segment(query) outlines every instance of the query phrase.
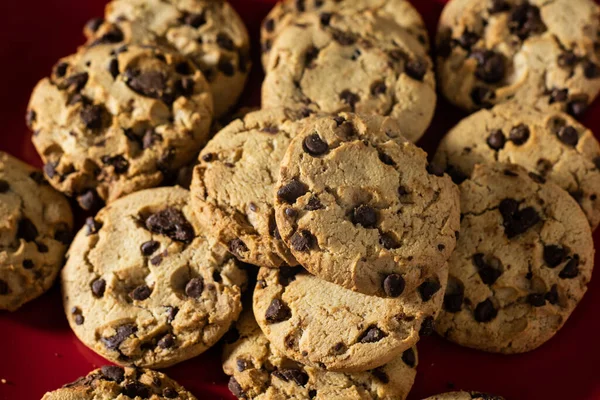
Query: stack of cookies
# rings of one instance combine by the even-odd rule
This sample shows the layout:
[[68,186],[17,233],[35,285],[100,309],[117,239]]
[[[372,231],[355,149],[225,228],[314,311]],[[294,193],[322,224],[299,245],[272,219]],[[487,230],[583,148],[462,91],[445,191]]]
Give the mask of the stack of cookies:
[[[60,60],[50,76],[34,89],[27,116],[36,148],[45,162],[44,175],[5,155],[0,161],[0,198],[13,215],[1,240],[10,249],[0,271],[0,307],[13,310],[49,288],[70,245],[61,278],[65,311],[73,331],[84,344],[118,366],[104,367],[43,399],[122,398],[195,399],[191,394],[162,374],[147,368],[164,368],[199,355],[224,338],[223,371],[230,376],[229,389],[239,399],[406,399],[416,376],[418,340],[434,332],[462,346],[504,354],[532,351],[550,339],[565,323],[587,290],[594,264],[593,230],[600,224],[600,143],[577,119],[600,91],[600,8],[590,0],[450,0],[442,16],[437,41],[437,74],[442,93],[455,105],[474,112],[446,135],[431,161],[416,144],[429,126],[436,107],[436,79],[424,22],[408,0],[283,0],[265,18],[261,33],[262,61],[266,74],[262,90],[262,109],[235,118],[211,138],[213,121],[231,112],[244,86],[250,65],[248,35],[240,18],[226,2],[202,0],[114,0],[106,7],[106,18],[91,21],[84,27],[88,42],[73,55]],[[59,191],[75,199],[83,210],[94,211],[71,243],[72,214]],[[455,392],[431,399],[502,399],[476,392]],[[175,185],[183,167],[195,162],[189,191]]]

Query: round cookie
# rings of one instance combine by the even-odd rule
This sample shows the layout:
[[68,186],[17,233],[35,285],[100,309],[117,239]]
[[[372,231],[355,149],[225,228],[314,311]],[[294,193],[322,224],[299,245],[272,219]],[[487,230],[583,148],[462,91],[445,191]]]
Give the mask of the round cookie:
[[141,191],[120,199],[99,212],[95,218],[89,218],[75,239],[69,251],[69,258],[62,274],[64,308],[73,331],[85,345],[109,360],[124,365],[143,367],[163,368],[196,356],[214,345],[237,318],[241,310],[241,292],[246,283],[246,273],[238,267],[237,261],[222,249],[210,246],[199,227],[189,203],[189,192],[176,186]]
[[357,293],[309,274],[300,267],[288,267],[277,270],[262,268],[259,272],[258,279],[253,298],[253,311],[259,326],[273,347],[287,357],[304,365],[336,372],[359,372],[373,369],[392,362],[417,343],[420,337],[433,333],[433,321],[441,306],[447,278],[447,265],[438,274],[430,276],[431,287],[425,292],[416,290],[398,299],[384,298]]
[[540,108],[566,111],[577,117],[581,116],[600,91],[600,50],[599,44],[600,24],[600,8],[593,0],[450,0],[442,13],[438,30],[437,46],[439,83],[443,94],[454,104],[467,110],[474,110],[509,101]]
[[482,110],[464,119],[446,135],[439,147],[433,162],[437,166],[444,169],[459,183],[471,173],[475,164],[499,162],[517,164],[551,181],[567,191],[577,200],[586,214],[592,229],[596,228],[600,222],[600,150],[600,145],[591,131],[564,113],[538,110],[512,103],[497,106],[490,110]]
[[65,253],[72,238],[73,218],[69,203],[62,195],[49,186],[41,172],[4,152],[0,152],[0,239],[0,310],[15,311],[24,304],[46,292],[52,285],[63,263]]
[[167,178],[174,176],[179,168],[191,162],[208,139],[212,115],[212,98],[209,87],[203,75],[184,57],[157,46],[123,46],[118,43],[123,37],[123,33],[117,29],[93,46],[81,48],[78,53],[63,59],[56,64],[51,77],[39,82],[32,94],[27,115],[27,122],[33,132],[33,143],[45,163],[44,172],[54,187],[70,196],[75,196],[83,209],[90,210],[137,190],[157,186]]
[[371,12],[347,15],[334,14],[324,22],[318,14],[308,14],[282,30],[273,45],[266,69],[267,73],[262,89],[262,108],[281,106],[293,108],[306,107],[312,110],[333,113],[344,111],[396,117],[404,128],[403,134],[413,142],[419,139],[430,124],[436,104],[435,79],[432,64],[426,49],[410,31]]
[[261,27],[261,43],[263,67],[267,68],[268,58],[274,41],[284,28],[296,22],[296,20],[306,13],[314,14],[326,20],[334,14],[353,15],[375,15],[378,19],[382,19],[389,23],[393,23],[400,26],[417,39],[425,48],[429,50],[429,39],[427,30],[420,14],[407,0],[324,0],[310,1],[284,0],[277,3],[264,20]]
[[231,253],[244,262],[264,267],[277,268],[283,265],[297,265],[296,261],[279,235],[275,221],[273,205],[273,193],[280,167],[280,163],[292,139],[302,126],[297,121],[304,117],[301,113],[280,108],[253,112],[233,122],[217,134],[202,151],[199,158],[199,164],[194,171],[192,183],[192,204],[202,228],[209,236],[229,249]]
[[364,294],[398,298],[404,291],[409,293],[422,286],[426,292],[431,284],[427,278],[442,268],[455,247],[459,226],[459,191],[449,177],[427,166],[426,153],[402,137],[396,120],[376,116],[355,120],[342,115],[337,117],[321,117],[308,123],[292,142],[281,164],[280,178],[276,187],[275,211],[277,224],[281,236],[299,263],[321,278]]
[[584,214],[573,199],[563,190],[551,183],[543,183],[543,179],[516,166],[499,164],[495,166],[479,165],[475,167],[472,178],[461,184],[461,206],[462,218],[460,236],[456,249],[449,261],[449,276],[443,309],[436,322],[436,331],[446,338],[461,345],[485,351],[509,354],[533,350],[549,340],[561,328],[585,293],[591,276],[594,262],[594,246],[590,228]]
[[169,399],[184,400],[196,400],[196,397],[164,374],[156,371],[134,368],[125,368],[114,366],[104,366],[73,382],[66,385],[62,388],[45,394],[42,400],[87,400],[114,399],[118,400],[137,399],[165,400]]
[[[106,6],[106,20],[124,30],[132,31],[127,42],[140,44],[158,42],[168,45],[192,60],[207,78],[214,98],[215,117],[222,117],[235,106],[245,86],[251,66],[250,49],[250,41],[247,30],[241,18],[231,5],[226,1],[198,0],[114,0]],[[98,22],[91,22],[85,32],[91,41],[97,40],[98,36],[103,34],[103,26]]]
[[403,354],[384,366],[368,371],[347,374],[331,372],[297,363],[283,355],[271,345],[258,326],[252,313],[249,309],[243,313],[237,324],[237,330],[239,337],[234,343],[225,345],[223,357],[223,369],[226,374],[231,376],[228,387],[237,398],[250,400],[303,399],[326,400],[404,400],[413,385],[416,374],[417,356],[416,348],[407,349]]
[[458,392],[454,392],[436,395],[431,397],[424,400],[504,400],[504,398],[500,396],[497,396],[479,392],[469,392],[462,391]]

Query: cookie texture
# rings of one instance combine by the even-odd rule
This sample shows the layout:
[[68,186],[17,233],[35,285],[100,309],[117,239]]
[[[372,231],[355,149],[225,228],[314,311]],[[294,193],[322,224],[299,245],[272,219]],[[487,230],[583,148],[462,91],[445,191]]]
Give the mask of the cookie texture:
[[461,345],[490,352],[507,353],[521,353],[535,349],[550,339],[561,328],[585,293],[592,273],[594,258],[594,247],[590,227],[578,204],[563,190],[516,166],[502,165],[493,166],[477,165],[472,178],[460,185],[462,218],[460,236],[456,249],[449,261],[450,271],[443,309],[436,323],[437,333]]
[[275,214],[273,206],[273,193],[277,180],[281,161],[292,139],[300,129],[303,114],[280,108],[253,112],[233,122],[218,133],[203,150],[199,158],[199,164],[194,170],[192,189],[192,205],[205,231],[242,261],[264,267],[277,268],[283,265],[297,265],[296,261],[280,237],[275,221]]
[[410,293],[422,285],[429,286],[427,279],[443,267],[454,248],[459,227],[459,196],[457,188],[448,176],[429,167],[424,151],[402,138],[403,126],[397,120],[377,116],[361,117],[346,114],[335,117],[322,117],[306,124],[303,130],[293,139],[281,165],[280,178],[276,187],[275,201],[276,219],[280,234],[300,264],[321,278],[365,294],[398,298],[404,291]]
[[441,306],[448,268],[442,268],[438,274],[429,278],[438,283],[439,288],[427,292],[426,297],[418,289],[400,298],[388,299],[361,294],[323,280],[305,272],[301,267],[290,267],[277,270],[261,268],[253,298],[253,311],[259,326],[273,347],[287,357],[304,365],[336,372],[359,372],[374,369],[395,360],[415,345],[421,336],[431,334],[433,321]]
[[15,311],[24,304],[46,292],[54,281],[62,265],[67,248],[72,238],[73,218],[69,204],[62,194],[55,191],[44,179],[43,173],[4,152],[0,152],[0,239],[0,310]]
[[305,14],[317,15],[325,22],[335,14],[349,15],[353,16],[362,15],[372,15],[388,24],[395,24],[401,26],[421,44],[429,50],[429,39],[427,31],[421,16],[415,8],[406,0],[329,0],[307,1],[284,0],[277,3],[264,20],[261,27],[261,45],[263,66],[268,67],[268,59],[274,42],[284,28],[294,23]]
[[582,207],[593,230],[600,222],[600,145],[592,132],[574,119],[564,113],[549,111],[540,111],[530,107],[510,103],[497,106],[490,110],[482,110],[466,118],[450,131],[442,141],[434,159],[434,164],[446,170],[459,183],[469,176],[476,164],[500,162],[517,164],[536,174],[551,181],[570,193]]
[[45,165],[44,172],[50,183],[60,191],[76,198],[83,209],[90,210],[135,191],[156,186],[176,175],[178,169],[194,159],[208,138],[213,109],[210,89],[202,74],[187,58],[158,46],[122,46],[123,33],[119,29],[108,32],[92,46],[81,48],[78,53],[60,60],[54,68],[51,77],[40,81],[32,94],[26,120],[34,133],[32,140]]
[[204,237],[189,205],[189,192],[177,187],[145,190],[128,196],[103,209],[94,219],[90,218],[77,235],[69,251],[69,259],[62,273],[64,308],[73,331],[85,345],[109,360],[122,365],[162,368],[196,356],[212,346],[229,328],[241,311],[241,292],[246,283],[246,274],[225,250],[210,246]]
[[46,393],[41,400],[89,400],[112,399],[116,400],[139,399],[165,400],[169,399],[184,400],[197,400],[194,396],[174,381],[162,373],[146,369],[130,368],[124,368],[116,366],[104,366],[77,380],[55,391]]
[[299,364],[281,354],[266,338],[255,321],[252,311],[248,310],[243,313],[236,326],[239,337],[235,342],[225,345],[223,357],[223,371],[231,377],[228,385],[233,394],[240,399],[257,400],[315,399],[320,400],[401,400],[405,399],[414,382],[418,362],[416,348],[409,349],[388,364],[370,371],[358,372],[350,374],[337,373]]
[[424,400],[504,400],[504,397],[478,392],[469,392],[461,391],[459,392],[454,392],[436,395]]
[[[215,116],[221,117],[233,108],[242,93],[251,67],[250,42],[247,30],[241,18],[227,1],[199,0],[112,0],[106,7],[106,20],[109,25],[114,25],[123,31],[131,33],[126,36],[126,43],[145,44],[158,42],[173,49],[190,58],[202,72],[208,81],[213,95]],[[98,23],[94,28],[85,31],[92,43],[105,34],[105,27]]]
[[[344,111],[396,117],[404,128],[403,134],[411,141],[418,140],[430,124],[436,104],[435,80],[432,63],[425,47],[412,32],[374,11],[367,11],[357,14],[332,14],[324,21],[320,14],[308,13],[283,29],[273,44],[266,68],[267,73],[262,89],[262,104],[264,109],[278,106],[295,107],[307,107],[312,110],[333,113]],[[405,7],[413,7],[405,1]]]
[[445,8],[440,19],[437,39],[438,75],[442,93],[453,103],[467,110],[491,107],[496,104],[511,101],[540,108],[565,111],[579,118],[597,95],[600,88],[600,48],[599,44],[600,20],[600,8],[593,0],[451,0]]

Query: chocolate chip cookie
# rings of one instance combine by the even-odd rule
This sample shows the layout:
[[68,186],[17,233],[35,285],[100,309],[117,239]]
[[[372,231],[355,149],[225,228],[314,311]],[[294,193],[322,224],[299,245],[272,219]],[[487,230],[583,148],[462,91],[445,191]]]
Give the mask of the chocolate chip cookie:
[[86,400],[109,399],[142,399],[163,400],[171,399],[182,400],[197,400],[194,396],[185,389],[165,375],[159,372],[145,369],[131,368],[124,368],[116,366],[104,366],[77,380],[55,391],[46,393],[41,400]]
[[302,131],[293,139],[281,165],[280,178],[276,186],[275,213],[280,235],[300,264],[321,278],[365,294],[398,298],[404,291],[410,293],[420,286],[429,286],[428,279],[442,267],[454,249],[459,227],[459,193],[449,176],[428,165],[425,152],[401,137],[403,125],[393,119],[376,116],[358,118],[341,115],[336,117],[321,117],[307,123]]
[[[178,0],[114,0],[106,6],[106,20],[120,29],[129,32],[127,43],[135,43],[140,44],[158,42],[171,47],[191,59],[207,78],[214,98],[215,116],[220,117],[227,113],[236,103],[244,88],[251,66],[249,37],[245,26],[239,15],[227,1],[195,0],[184,1]],[[92,43],[104,34],[102,24],[90,24],[86,32]]]
[[0,310],[15,311],[24,304],[47,291],[54,281],[63,263],[65,253],[72,238],[73,218],[69,204],[64,196],[54,190],[45,180],[42,172],[1,151],[0,154],[0,218],[2,222],[0,226]]
[[521,353],[535,349],[550,339],[561,328],[585,293],[591,276],[594,262],[594,246],[590,228],[584,214],[568,193],[551,183],[517,166],[499,165],[477,165],[471,178],[460,185],[462,218],[460,236],[456,249],[449,261],[450,269],[443,309],[436,323],[436,331],[446,338],[461,345],[490,352],[509,353]]
[[69,259],[62,273],[64,307],[71,327],[84,344],[109,360],[123,365],[162,368],[196,356],[212,346],[229,328],[241,311],[241,291],[246,282],[246,273],[239,268],[235,259],[218,247],[210,246],[198,224],[189,205],[189,192],[180,188],[160,188],[141,191],[120,199],[102,210],[95,218],[89,218],[76,237],[69,251]]
[[384,366],[368,371],[347,374],[331,372],[317,368],[302,365],[286,357],[270,344],[255,321],[252,311],[248,310],[243,313],[237,324],[238,339],[233,343],[225,345],[223,359],[223,370],[230,378],[228,387],[237,398],[251,400],[282,399],[351,400],[375,399],[388,400],[401,400],[405,399],[413,384],[416,374],[416,367],[418,362],[416,348],[407,349],[403,354]]
[[411,141],[418,140],[430,124],[436,104],[435,79],[431,61],[424,46],[411,31],[371,12],[360,14],[334,14],[324,22],[319,14],[309,13],[283,29],[273,44],[266,69],[267,73],[262,90],[262,104],[264,109],[278,106],[303,107],[328,113],[345,111],[396,117],[404,128],[403,134]]
[[195,169],[192,182],[192,204],[200,223],[209,236],[225,246],[242,261],[264,267],[276,268],[285,265],[297,265],[296,261],[279,235],[275,221],[273,202],[273,193],[280,167],[280,163],[291,141],[301,127],[297,121],[303,118],[302,113],[280,108],[253,112],[231,123],[214,137],[200,154],[199,164]]
[[289,358],[304,365],[329,371],[350,373],[376,369],[385,364],[392,363],[415,345],[421,336],[433,333],[433,321],[442,303],[443,293],[447,278],[447,265],[436,275],[429,276],[428,285],[405,295],[401,298],[383,298],[361,294],[315,277],[299,267],[282,268],[278,270],[262,268],[259,272],[258,279],[253,298],[253,309],[257,322],[273,348]]
[[45,164],[44,173],[54,187],[70,196],[76,197],[81,207],[87,210],[99,208],[103,202],[110,202],[128,193],[155,186],[175,175],[178,169],[193,160],[208,138],[212,115],[212,97],[208,84],[202,75],[187,58],[160,47],[152,46],[139,47],[122,45],[123,32],[117,29],[92,46],[81,48],[78,53],[60,60],[53,69],[52,76],[39,82],[32,95],[27,114],[27,122],[33,132],[33,142]]
[[442,13],[439,25],[437,42],[438,74],[441,91],[451,102],[467,110],[474,110],[509,101],[544,109],[565,111],[576,117],[580,117],[600,91],[600,8],[593,0],[451,0]]
[[277,3],[262,23],[261,30],[261,44],[263,65],[267,68],[270,52],[274,41],[284,28],[296,22],[298,18],[307,13],[315,14],[325,23],[330,20],[334,14],[353,15],[363,15],[368,18],[375,16],[378,20],[383,21],[387,24],[395,24],[402,27],[419,41],[425,48],[429,50],[429,40],[427,31],[421,16],[415,8],[406,0],[324,0],[310,1],[284,0]]
[[586,214],[593,230],[600,222],[600,145],[592,132],[574,119],[563,113],[550,111],[540,111],[530,107],[511,103],[499,105],[490,110],[482,110],[465,119],[452,129],[442,141],[434,159],[434,164],[445,169],[458,183],[467,178],[477,163],[492,163],[496,161],[517,164],[538,175],[553,182],[570,193],[578,202]]
[[500,396],[497,396],[479,392],[469,392],[462,391],[458,392],[454,392],[436,395],[424,400],[504,400],[504,398]]

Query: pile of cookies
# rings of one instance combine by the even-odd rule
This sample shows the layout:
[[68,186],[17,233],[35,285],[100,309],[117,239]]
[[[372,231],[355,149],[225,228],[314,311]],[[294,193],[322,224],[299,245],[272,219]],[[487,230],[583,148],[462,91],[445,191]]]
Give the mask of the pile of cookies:
[[[0,159],[0,200],[6,217],[0,272],[0,308],[14,310],[48,289],[60,270],[65,312],[73,331],[84,344],[108,360],[124,367],[106,366],[43,398],[55,400],[75,398],[194,399],[193,395],[162,374],[147,368],[164,368],[197,356],[224,339],[223,367],[232,393],[241,399],[406,399],[416,377],[419,338],[435,333],[463,346],[503,354],[530,352],[548,341],[565,323],[586,291],[594,265],[593,231],[600,223],[600,146],[593,133],[576,120],[600,91],[600,8],[591,0],[450,0],[441,17],[437,41],[437,81],[423,19],[407,0],[283,0],[264,19],[261,35],[262,62],[266,75],[262,90],[262,109],[246,113],[219,130],[214,122],[232,112],[249,74],[249,38],[241,19],[226,2],[202,0],[113,0],[106,8],[106,17],[86,24],[87,43],[73,55],[60,60],[33,92],[27,115],[35,146],[44,162],[43,174],[5,154]],[[416,144],[430,124],[436,107],[436,81],[449,102],[473,112],[448,133],[431,159]],[[68,202],[59,192],[75,199],[80,207],[92,213],[73,240],[73,219]],[[502,399],[477,392],[455,392],[430,399]],[[189,190],[176,185],[189,164],[194,164]]]

